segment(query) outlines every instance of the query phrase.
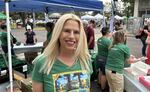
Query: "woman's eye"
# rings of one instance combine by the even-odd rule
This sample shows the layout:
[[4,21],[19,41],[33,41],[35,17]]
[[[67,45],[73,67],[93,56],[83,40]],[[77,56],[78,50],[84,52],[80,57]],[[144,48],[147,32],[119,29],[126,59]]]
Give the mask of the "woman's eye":
[[75,29],[74,34],[80,34],[80,33],[77,29],[76,31]]
[[69,33],[72,31],[69,29],[65,29],[62,31]]
[[65,29],[62,31],[69,33],[73,32],[75,34],[80,34],[79,30],[73,30],[69,29]]

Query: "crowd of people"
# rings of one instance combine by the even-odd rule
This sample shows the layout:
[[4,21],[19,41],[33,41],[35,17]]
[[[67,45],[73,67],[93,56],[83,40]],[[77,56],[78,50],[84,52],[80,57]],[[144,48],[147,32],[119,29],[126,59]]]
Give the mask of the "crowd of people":
[[[32,77],[33,83],[33,88],[34,92],[38,92],[59,91],[61,92],[63,90],[72,91],[76,90],[78,91],[82,90],[86,91],[86,92],[90,90],[90,75],[92,72],[92,62],[90,58],[90,54],[92,54],[91,50],[94,50],[95,42],[94,30],[95,26],[95,21],[91,20],[90,19],[89,23],[86,22],[82,22],[76,15],[72,14],[66,14],[61,17],[60,18],[56,23],[53,30],[50,42],[44,50],[44,52],[34,60],[35,67],[34,68]],[[99,70],[98,79],[98,83],[100,84],[101,90],[104,92],[109,90],[105,88],[108,82],[110,92],[123,92],[124,87],[123,70],[126,61],[128,64],[133,63],[136,58],[130,53],[129,47],[125,44],[126,40],[126,35],[123,30],[117,30],[116,32],[112,33],[109,31],[109,27],[105,27],[103,28],[102,28],[101,32],[103,36],[98,39],[97,44],[98,48],[96,60],[96,64]],[[76,73],[77,75],[78,73],[78,77],[79,78],[75,79],[78,85],[75,86],[73,83],[73,79],[69,79],[67,78],[77,77]],[[85,81],[83,82],[81,76],[82,75],[86,76]],[[59,82],[60,79],[67,81],[64,83]],[[85,85],[84,82],[85,82],[87,83]]]
[[[91,79],[90,78],[93,71],[98,71],[97,81],[100,86],[102,92],[123,92],[124,88],[124,84],[123,71],[126,63],[130,64],[135,62],[136,60],[135,56],[131,55],[130,49],[126,44],[127,38],[126,34],[119,25],[118,23],[115,23],[115,32],[110,32],[109,27],[103,27],[100,31],[102,35],[96,42],[98,48],[96,58],[96,64],[97,70],[93,70],[92,65],[91,56],[93,51],[95,47],[95,34],[94,30],[95,26],[95,20],[90,20],[89,22],[83,21],[77,16],[73,14],[64,14],[59,18],[55,24],[50,22],[46,23],[45,27],[47,31],[47,37],[46,41],[44,41],[42,53],[33,60],[34,67],[32,75],[32,80],[33,92],[61,92],[65,91],[69,92],[74,91],[90,92],[90,83]],[[143,44],[142,53],[143,56],[147,56],[148,59],[146,61],[147,64],[150,64],[150,32],[149,34],[150,26],[150,20],[147,25],[143,29],[141,40]],[[28,24],[26,25],[25,40],[25,44],[35,44],[37,41],[36,35],[31,25]],[[3,50],[8,54],[7,45],[7,33],[6,26],[0,26],[4,30],[5,40],[4,42],[3,38],[4,36],[0,36],[1,40],[3,44],[1,44]],[[147,45],[147,52],[146,49],[146,43]],[[11,52],[14,54],[14,51]]]

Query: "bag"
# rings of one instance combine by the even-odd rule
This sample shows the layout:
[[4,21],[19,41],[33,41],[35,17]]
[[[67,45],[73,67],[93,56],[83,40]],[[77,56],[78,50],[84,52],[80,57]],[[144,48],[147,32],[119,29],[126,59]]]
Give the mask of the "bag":
[[17,40],[10,32],[10,36],[11,35],[13,39],[12,40],[12,41],[14,45],[17,41]]
[[135,36],[136,39],[140,39],[142,36],[142,34],[143,30],[138,30],[137,34]]
[[135,35],[136,40],[137,39],[139,39],[143,36],[139,35]]
[[13,38],[13,42],[14,44],[18,41],[17,40],[14,36]]

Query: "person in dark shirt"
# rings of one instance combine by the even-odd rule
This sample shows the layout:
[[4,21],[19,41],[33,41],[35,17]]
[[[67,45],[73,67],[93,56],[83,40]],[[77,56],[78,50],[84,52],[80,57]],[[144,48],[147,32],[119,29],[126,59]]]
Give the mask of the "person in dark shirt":
[[[25,32],[25,37],[26,35],[25,40],[25,45],[34,45],[37,41],[36,37],[35,36],[36,34],[35,33],[29,25],[27,28],[27,32]],[[30,63],[33,61],[38,54],[37,52],[33,51],[28,51],[30,52],[26,52],[24,53],[25,57],[25,60]]]
[[146,43],[146,39],[148,35],[149,31],[150,33],[150,27],[149,29],[150,25],[150,20],[149,22],[148,20],[147,25],[145,25],[142,32],[141,33],[141,37],[140,38],[143,45],[142,50],[142,55],[145,56],[146,56],[146,52],[145,54],[147,45]]
[[27,28],[27,32],[25,32],[25,37],[26,35],[25,39],[26,37],[25,42],[25,44],[29,45],[30,43],[31,45],[36,43],[36,39],[35,34],[36,36],[35,32],[33,32],[31,27],[29,25]]
[[93,50],[95,45],[95,35],[94,35],[95,21],[94,20],[90,20],[89,23],[89,24],[85,32],[86,32],[87,39],[88,47],[89,50]]

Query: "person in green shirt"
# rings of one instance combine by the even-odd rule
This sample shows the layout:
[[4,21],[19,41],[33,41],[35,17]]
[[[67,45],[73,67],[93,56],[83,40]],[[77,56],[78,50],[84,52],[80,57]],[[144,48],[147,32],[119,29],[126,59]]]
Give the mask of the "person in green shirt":
[[97,70],[98,69],[100,69],[98,76],[98,83],[100,84],[102,92],[103,91],[106,89],[106,82],[107,82],[105,74],[105,69],[106,61],[108,53],[109,46],[110,46],[112,41],[111,41],[110,37],[111,39],[111,34],[108,27],[103,27],[101,31],[102,35],[102,37],[100,37],[97,41],[98,53],[96,59]]
[[[6,55],[8,53],[8,49],[7,36],[7,26],[5,25],[1,25],[2,32],[1,30],[0,34],[0,38],[2,50],[3,50]],[[12,41],[14,40],[12,39],[17,39],[15,38],[14,38],[12,34],[10,35],[11,39],[11,54],[14,55],[15,55],[13,48],[13,43],[16,43]]]
[[34,65],[34,67],[32,75],[32,80],[33,92],[89,92],[90,90],[90,74],[92,73],[92,69],[89,52],[88,53],[88,48],[86,39],[86,35],[84,31],[82,22],[81,22],[80,18],[73,14],[65,14],[56,22],[53,33],[52,34],[52,38],[50,42],[46,48],[45,47],[44,52],[33,61]]
[[45,28],[47,31],[47,36],[46,40],[43,44],[43,46],[42,53],[50,41],[51,39],[52,34],[54,26],[54,23],[52,22],[48,22],[45,24]]
[[125,62],[131,63],[134,62],[135,58],[135,57],[130,54],[130,51],[127,45],[125,45],[126,37],[124,32],[120,30],[121,31],[116,31],[113,35],[113,41],[112,45],[109,50],[107,59],[106,64],[106,68],[105,70],[106,74],[106,78],[107,78],[110,89],[110,92],[123,92],[124,86],[123,71]]

